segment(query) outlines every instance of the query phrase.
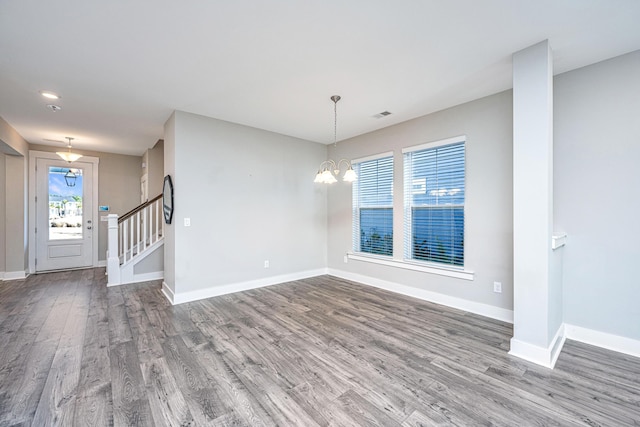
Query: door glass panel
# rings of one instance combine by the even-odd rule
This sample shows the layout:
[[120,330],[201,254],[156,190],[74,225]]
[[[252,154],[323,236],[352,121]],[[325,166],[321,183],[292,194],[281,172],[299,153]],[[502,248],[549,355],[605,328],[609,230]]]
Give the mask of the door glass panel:
[[82,215],[83,199],[83,182],[82,169],[72,168],[56,167],[50,166],[48,175],[49,235],[49,240],[79,239],[83,239],[83,219]]

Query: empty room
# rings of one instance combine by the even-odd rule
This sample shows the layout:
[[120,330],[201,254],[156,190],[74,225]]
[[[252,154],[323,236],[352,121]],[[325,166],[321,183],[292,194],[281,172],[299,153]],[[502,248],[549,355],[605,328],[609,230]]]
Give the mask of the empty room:
[[0,1],[0,426],[640,426],[640,290],[634,266],[640,256],[640,177],[637,166],[640,156],[640,3],[634,0],[515,1],[511,0],[263,2],[157,2],[152,0],[97,2]]

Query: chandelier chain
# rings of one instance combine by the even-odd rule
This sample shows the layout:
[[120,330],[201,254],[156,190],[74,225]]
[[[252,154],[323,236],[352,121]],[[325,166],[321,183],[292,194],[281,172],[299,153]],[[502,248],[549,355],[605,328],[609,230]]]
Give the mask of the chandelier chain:
[[334,148],[338,147],[337,146],[337,101],[339,98],[335,100],[334,101]]

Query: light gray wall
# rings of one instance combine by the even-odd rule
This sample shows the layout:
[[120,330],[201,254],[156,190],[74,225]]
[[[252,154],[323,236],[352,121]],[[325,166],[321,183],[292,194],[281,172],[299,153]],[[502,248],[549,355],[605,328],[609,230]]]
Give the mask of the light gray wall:
[[0,151],[0,273],[5,271],[6,261],[6,230],[5,226],[6,222],[6,193],[5,188],[6,184],[5,173],[5,154]]
[[152,149],[147,150],[147,167],[149,196],[149,200],[162,193],[164,173],[164,142],[160,139]]
[[20,155],[24,157],[28,157],[29,145],[25,139],[7,122],[0,116],[0,151],[1,151],[7,154],[16,155]]
[[28,229],[27,206],[28,143],[5,120],[0,117],[0,152],[7,154],[4,161],[4,188],[3,201],[5,206],[3,220],[5,227],[3,236],[0,240],[4,247],[4,271],[12,273],[19,273],[26,270],[28,259]]
[[518,355],[520,343],[532,344],[544,348],[548,346],[561,324],[562,317],[561,306],[552,306],[560,312],[551,312],[550,296],[562,286],[555,279],[551,240],[553,229],[553,59],[549,42],[544,41],[517,52],[513,56],[513,198],[514,270],[514,340],[510,349]]
[[[99,205],[107,205],[111,207],[108,213],[123,214],[140,204],[140,174],[141,156],[132,156],[75,149],[73,150],[84,155],[99,157]],[[107,238],[107,222],[99,222],[98,247],[98,260],[106,260]],[[31,144],[29,149],[39,151],[52,152],[59,151],[59,147]],[[107,215],[106,211],[98,215]]]
[[[469,281],[351,260],[345,265],[343,259],[346,252],[352,251],[351,186],[340,181],[329,188],[328,225],[328,266],[332,268],[490,305],[505,309],[512,309],[513,294],[512,191],[512,91],[507,91],[337,143],[337,153],[330,149],[331,158],[358,158],[392,150],[394,154],[394,249],[398,252],[403,246],[397,243],[402,237],[402,148],[461,135],[467,135],[466,152],[465,261],[465,267],[475,272],[475,281]],[[503,293],[493,293],[493,281],[502,281]],[[401,252],[394,255],[401,258]]]
[[[175,241],[175,224],[176,212],[180,212],[181,206],[176,207],[174,202],[174,219],[171,224],[165,224],[164,251],[164,282],[171,290],[175,295],[175,252],[176,248]],[[173,113],[166,122],[164,128],[164,175],[170,175],[173,181],[174,189],[176,184],[175,149],[175,133],[176,124],[175,113]],[[174,201],[176,200],[174,195]]]
[[[326,268],[326,192],[313,183],[317,167],[326,155],[326,146],[262,130],[178,111],[175,115],[175,142],[170,141],[165,134],[165,166],[171,162],[167,147],[175,143],[175,224],[171,227],[175,233],[175,248],[165,247],[165,253],[173,249],[175,260],[175,289],[177,293]],[[184,217],[191,218],[191,227],[183,227]],[[271,261],[269,270],[262,267],[265,260]],[[165,255],[165,268],[170,257]]]
[[638,239],[640,235],[640,174],[638,168],[640,157],[640,50],[626,55],[557,76],[555,83],[555,214],[556,228],[568,232],[568,242],[564,249],[564,321],[570,324],[634,339],[640,339],[640,287],[638,283],[636,267],[640,258]]
[[143,274],[148,273],[163,272],[164,256],[164,247],[160,246],[154,250],[151,254],[147,255],[146,258],[141,261],[134,266],[134,274]]
[[5,174],[6,178],[5,194],[6,212],[5,221],[5,264],[6,272],[16,273],[26,271],[28,263],[28,237],[26,224],[28,224],[27,211],[26,202],[27,204],[27,158],[23,156],[6,155],[5,158]]

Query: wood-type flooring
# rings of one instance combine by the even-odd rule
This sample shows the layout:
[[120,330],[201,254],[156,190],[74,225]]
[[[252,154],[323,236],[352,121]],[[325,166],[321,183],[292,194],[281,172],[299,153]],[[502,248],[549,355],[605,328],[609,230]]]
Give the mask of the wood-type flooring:
[[640,359],[568,340],[553,371],[507,355],[512,325],[328,276],[319,277],[173,306],[166,301],[157,282],[107,288],[103,268],[35,275],[20,281],[0,282],[0,426],[112,426],[437,426],[640,426]]

